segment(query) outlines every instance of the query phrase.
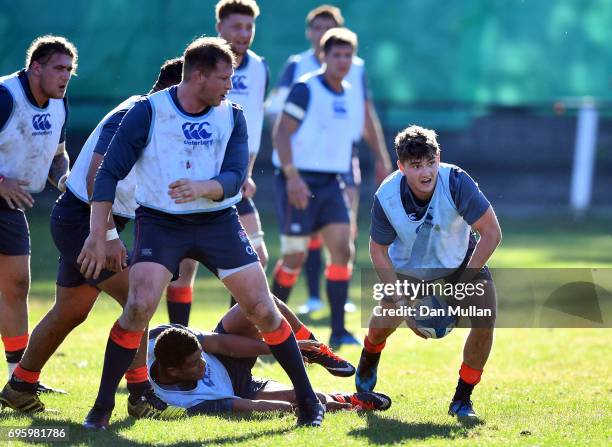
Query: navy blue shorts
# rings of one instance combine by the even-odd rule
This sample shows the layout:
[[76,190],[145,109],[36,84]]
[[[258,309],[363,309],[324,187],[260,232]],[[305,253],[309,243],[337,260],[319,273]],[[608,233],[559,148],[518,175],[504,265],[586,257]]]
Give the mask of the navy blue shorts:
[[247,199],[243,197],[242,200],[235,205],[239,216],[247,215],[249,214],[253,214],[257,212],[257,210],[254,203],[252,199]]
[[141,262],[153,262],[163,265],[171,272],[177,271],[181,260],[187,258],[197,260],[217,276],[223,277],[225,271],[239,268],[249,264],[259,262],[258,256],[251,244],[246,232],[240,223],[236,209],[232,207],[220,211],[204,213],[173,215],[141,206],[136,210],[135,237],[133,256],[133,264]]
[[11,256],[29,255],[31,249],[29,229],[25,214],[21,209],[10,209],[8,205],[4,199],[0,198],[0,254]]
[[353,188],[358,187],[361,185],[362,180],[360,168],[360,162],[358,154],[354,150],[351,162],[351,169],[348,173],[339,175],[345,187]]
[[[265,387],[269,380],[252,376],[252,369],[257,361],[257,357],[236,358],[218,354],[214,354],[221,362],[226,369],[231,380],[234,392],[237,396],[246,399],[254,399],[258,392]],[[220,321],[214,331],[221,334],[227,334]]]
[[276,207],[277,217],[281,234],[286,235],[309,235],[330,224],[337,223],[350,223],[349,214],[337,174],[315,173],[301,173],[302,178],[307,184],[312,194],[306,209],[300,210],[290,205],[288,200],[285,177],[282,173],[276,172]]
[[[102,270],[98,279],[86,279],[80,272],[80,266],[77,262],[78,256],[89,233],[90,226],[89,222],[90,214],[90,207],[67,190],[57,201],[51,212],[50,227],[52,237],[56,246],[60,253],[56,282],[58,286],[70,288],[79,286],[86,283],[94,286],[114,275],[115,272],[108,270]],[[119,232],[125,225],[126,219],[115,216],[116,225]]]

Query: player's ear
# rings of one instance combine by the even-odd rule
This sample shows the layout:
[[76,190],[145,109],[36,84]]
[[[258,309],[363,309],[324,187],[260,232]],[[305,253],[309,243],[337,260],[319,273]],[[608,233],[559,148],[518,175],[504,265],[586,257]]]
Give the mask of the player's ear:
[[221,34],[223,27],[222,22],[220,21],[218,22],[216,22],[215,28],[218,34]]
[[396,163],[398,168],[403,175],[404,173],[404,167],[402,163],[401,163],[399,159],[398,159]]
[[41,64],[37,61],[33,61],[28,69],[31,73],[33,73],[37,75],[40,75],[41,68]]
[[166,372],[169,376],[173,377],[177,377],[179,374],[179,369],[175,367],[168,367],[166,368]]
[[194,70],[191,79],[197,82],[203,82],[207,77],[205,72],[201,70]]

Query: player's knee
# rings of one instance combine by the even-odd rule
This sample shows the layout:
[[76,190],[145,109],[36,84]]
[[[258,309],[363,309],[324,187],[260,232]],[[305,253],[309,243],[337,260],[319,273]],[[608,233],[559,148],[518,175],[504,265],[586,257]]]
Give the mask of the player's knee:
[[261,299],[254,302],[253,304],[242,307],[248,319],[260,329],[273,328],[275,327],[280,319],[280,315],[278,309],[273,305],[273,301],[268,299]]
[[147,323],[150,319],[155,311],[157,302],[160,298],[154,296],[152,292],[153,286],[147,281],[134,281],[133,292],[125,305],[124,312],[130,321]]
[[127,317],[128,321],[136,323],[142,323],[146,324],[150,319],[155,311],[155,307],[151,304],[149,300],[143,299],[138,299],[136,300],[129,300],[124,309],[124,313]]
[[309,240],[309,236],[293,236],[281,235],[281,254],[284,260],[293,263],[299,263],[299,265],[288,265],[285,263],[288,267],[295,268],[300,268],[305,259],[308,248]]
[[84,322],[87,318],[89,314],[89,310],[77,309],[63,315],[59,317],[65,322],[68,327],[73,328],[77,327]]
[[25,276],[15,278],[7,288],[3,291],[2,295],[6,301],[17,303],[21,302],[26,300],[29,292],[29,288],[30,284],[29,277]]
[[337,264],[346,265],[349,263],[352,257],[352,249],[350,243],[349,245],[340,247],[337,251],[335,256],[332,256],[332,259],[336,258],[337,262],[336,261]]

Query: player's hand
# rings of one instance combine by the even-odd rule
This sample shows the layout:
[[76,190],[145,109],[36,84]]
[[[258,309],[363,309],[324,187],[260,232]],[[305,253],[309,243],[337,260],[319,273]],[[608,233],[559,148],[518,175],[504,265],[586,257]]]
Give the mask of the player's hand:
[[241,190],[242,194],[242,195],[245,199],[249,199],[253,197],[255,195],[256,191],[257,188],[255,183],[252,178],[253,177],[248,177],[247,179],[242,186]]
[[117,272],[121,271],[127,267],[127,251],[121,239],[117,238],[106,242],[106,263],[105,268],[112,271]]
[[[417,330],[417,324],[415,318],[409,315],[405,315],[404,320],[408,328],[412,330],[416,335],[424,339],[428,339]],[[415,302],[414,300],[408,300],[403,296],[396,296],[394,300],[394,304],[397,309],[401,309],[404,306],[414,306]]]
[[308,202],[311,196],[311,192],[306,184],[303,180],[298,174],[287,179],[286,187],[287,189],[289,203],[293,206],[298,209],[306,209],[308,205]]
[[175,203],[180,204],[194,201],[200,198],[204,195],[205,191],[203,191],[203,182],[183,178],[173,182],[169,185],[169,189],[168,193]]
[[392,170],[388,163],[385,163],[383,160],[379,159],[375,161],[375,177],[377,185],[380,185],[385,178],[390,174]]
[[[298,340],[297,343],[300,351],[320,352],[321,341],[313,340]],[[309,365],[309,361],[306,356],[302,356],[302,359],[305,365]]]
[[417,330],[417,324],[415,319],[411,316],[406,316],[405,319],[406,324],[408,328],[412,330],[415,334],[421,338],[426,339],[428,338],[426,337]]
[[97,235],[90,233],[85,241],[82,249],[76,261],[81,265],[80,273],[87,278],[97,279],[100,273],[106,264],[106,247],[105,234]]
[[321,342],[315,340],[300,340],[298,341],[297,342],[298,346],[301,351],[307,351],[320,352]]
[[31,208],[34,204],[34,200],[30,194],[21,187],[29,185],[29,181],[15,179],[13,178],[5,178],[0,183],[0,195],[7,203],[10,208],[13,209],[19,208],[24,210],[27,208]]

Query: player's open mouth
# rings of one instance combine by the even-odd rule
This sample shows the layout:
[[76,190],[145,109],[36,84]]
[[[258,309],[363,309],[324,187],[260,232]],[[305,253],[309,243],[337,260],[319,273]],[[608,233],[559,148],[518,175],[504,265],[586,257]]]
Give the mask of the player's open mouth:
[[424,185],[428,185],[431,184],[431,180],[433,179],[429,178],[430,179],[424,179],[419,182]]

